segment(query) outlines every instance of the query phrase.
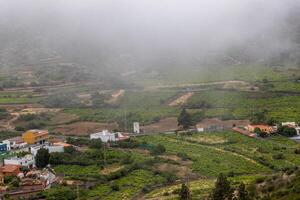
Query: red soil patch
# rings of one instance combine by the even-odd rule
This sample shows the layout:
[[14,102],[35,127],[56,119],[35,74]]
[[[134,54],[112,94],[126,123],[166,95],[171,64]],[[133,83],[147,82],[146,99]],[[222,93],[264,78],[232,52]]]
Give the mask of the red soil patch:
[[173,117],[171,118],[167,118],[163,119],[156,123],[144,126],[141,127],[141,128],[145,133],[158,132],[164,132],[173,131],[177,130],[178,126],[177,127],[178,121],[177,123],[177,118]]

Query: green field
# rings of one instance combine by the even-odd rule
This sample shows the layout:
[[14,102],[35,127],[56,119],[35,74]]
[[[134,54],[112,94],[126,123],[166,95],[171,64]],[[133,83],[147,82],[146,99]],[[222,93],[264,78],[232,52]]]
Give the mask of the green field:
[[[282,170],[291,169],[300,165],[300,155],[293,152],[300,148],[300,144],[281,136],[273,136],[266,139],[251,138],[232,132],[219,132],[217,133],[196,133],[188,135],[162,134],[136,137],[131,140],[130,144],[136,144],[133,146],[114,146],[104,149],[89,149],[71,155],[71,163],[60,164],[53,167],[58,174],[63,174],[65,179],[74,180],[90,181],[96,185],[89,189],[85,189],[84,192],[86,199],[97,199],[99,196],[102,199],[131,199],[135,197],[147,199],[156,199],[163,197],[166,199],[178,199],[178,190],[182,181],[189,177],[191,179],[190,188],[194,198],[199,199],[203,198],[209,194],[213,187],[217,176],[221,173],[227,174],[233,185],[237,185],[241,182],[247,183],[253,183],[258,178],[278,172]],[[167,151],[158,155],[151,154],[151,149],[159,144],[163,145]],[[189,169],[190,173],[181,175],[173,169],[185,170]],[[73,164],[77,162],[81,160],[81,164]]]
[[172,116],[176,116],[178,112],[178,108],[172,108],[167,106],[167,102],[173,97],[177,94],[176,91],[158,91],[146,92],[143,91],[139,92],[126,92],[124,97],[118,106],[114,108],[84,108],[66,109],[65,112],[73,114],[80,116],[81,120],[87,121],[106,122],[110,122],[119,121],[124,122],[126,116],[129,125],[135,121],[139,121],[144,124],[148,124],[157,121],[161,118]]
[[149,187],[152,185],[162,184],[165,180],[163,178],[157,175],[155,175],[151,172],[143,170],[136,170],[126,176],[119,179],[113,182],[114,185],[117,185],[118,189],[118,191],[112,189],[111,184],[102,184],[90,191],[89,191],[87,200],[88,199],[97,199],[101,196],[101,199],[111,200],[118,199],[131,199],[135,196],[137,196],[141,191],[142,193],[143,188]]
[[[236,133],[228,132],[223,133],[209,133],[205,134],[181,137],[177,136],[168,136],[164,135],[154,136],[147,136],[138,139],[150,143],[157,144],[159,143],[164,145],[169,153],[175,154],[180,152],[184,152],[194,161],[193,165],[193,169],[203,176],[214,177],[221,173],[228,173],[232,171],[238,174],[247,174],[264,173],[269,171],[282,169],[286,167],[292,167],[300,164],[300,156],[294,153],[295,149],[300,147],[300,144],[294,142],[284,137],[276,136],[264,140],[262,139],[255,139],[240,135]],[[205,139],[209,141],[213,140],[226,141],[223,143],[212,144],[211,142],[205,143]],[[280,153],[284,155],[284,159],[274,159],[273,156]],[[209,140],[210,136],[213,139]]]
[[298,109],[300,105],[300,96],[290,95],[290,96],[274,94],[270,93],[254,92],[223,91],[216,90],[214,91],[205,91],[197,93],[189,100],[188,105],[196,105],[202,102],[206,102],[211,106],[205,109],[206,117],[216,117],[229,116],[229,118],[242,119],[248,118],[254,112],[260,110],[265,109],[269,110],[268,117],[272,117],[279,121],[300,121]]
[[[270,81],[279,81],[286,80],[292,75],[285,69],[280,70],[260,65],[236,65],[234,66],[227,66],[219,67],[221,66],[202,67],[198,66],[193,68],[182,68],[182,67],[170,70],[171,69],[161,69],[154,73],[142,73],[131,79],[138,85],[146,86],[161,85],[179,84],[194,83],[200,83],[220,81],[235,80],[240,80],[252,82],[261,81],[264,79],[268,79]],[[293,73],[299,74],[299,70]]]

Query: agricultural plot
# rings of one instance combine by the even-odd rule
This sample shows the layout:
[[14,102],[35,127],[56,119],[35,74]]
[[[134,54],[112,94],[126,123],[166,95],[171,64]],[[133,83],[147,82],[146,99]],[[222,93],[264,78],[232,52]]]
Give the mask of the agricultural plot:
[[[189,184],[190,190],[194,199],[203,199],[208,196],[214,186],[215,180],[216,179],[200,179],[195,181],[191,181]],[[169,200],[174,199],[178,199],[179,195],[178,194],[180,190],[181,186],[181,184],[177,184],[175,185],[169,186],[156,189],[145,195],[145,199],[154,200],[158,199]],[[258,178],[262,176],[258,175],[251,175],[249,176],[242,176],[230,177],[229,179],[233,184],[242,182],[246,184],[254,181]]]
[[[251,174],[261,172],[267,172],[271,170],[269,168],[253,160],[248,158],[241,155],[235,154],[231,152],[223,150],[223,149],[208,145],[199,144],[195,142],[185,141],[185,137],[158,135],[154,136],[149,136],[143,137],[138,139],[142,141],[146,141],[149,143],[157,144],[161,144],[165,146],[168,153],[174,154],[183,153],[187,154],[193,161],[192,169],[202,176],[211,177],[216,177],[220,172],[227,173],[234,172],[237,174]],[[238,165],[235,163],[239,163]]]
[[159,121],[159,119],[171,116],[176,116],[178,112],[178,108],[170,108],[166,103],[170,98],[177,94],[176,92],[154,91],[156,92],[141,92],[126,92],[121,100],[120,104],[114,108],[98,108],[94,109],[88,108],[82,108],[66,109],[65,112],[79,116],[81,120],[85,121],[106,122],[115,122],[124,123],[126,117],[128,124],[130,124],[135,121],[138,121],[142,124],[149,124],[154,122]]
[[161,184],[165,182],[164,178],[158,175],[154,175],[152,172],[143,170],[136,170],[126,176],[114,181],[113,185],[109,184],[103,184],[88,192],[88,199],[98,199],[100,196],[102,200],[103,199],[107,200],[122,199],[126,200],[127,199],[131,199],[135,196],[137,196],[141,191],[145,190],[153,185]]
[[169,70],[161,71],[154,73],[142,73],[134,79],[132,81],[138,85],[141,85],[146,87],[151,86],[166,85],[175,84],[200,83],[222,81],[237,80],[253,82],[260,81],[264,79],[271,81],[280,81],[289,79],[289,75],[283,69],[282,71],[265,66],[257,65],[235,65],[233,66],[215,67],[203,68],[199,67],[187,69],[185,68],[178,68],[175,70]]
[[300,96],[281,96],[277,94],[259,93],[248,92],[228,91],[213,91],[206,91],[195,94],[188,102],[188,106],[194,109],[202,109],[197,107],[198,105],[202,105],[205,101],[208,106],[205,110],[206,117],[220,117],[229,116],[229,118],[244,119],[250,116],[252,112],[256,111],[259,108],[263,109],[265,108],[269,110],[269,116],[267,117],[272,117],[279,121],[299,121],[298,109],[300,105]]
[[[300,163],[300,156],[294,153],[295,149],[300,147],[300,145],[286,138],[275,136],[264,140],[251,138],[230,132],[226,132],[222,133],[205,133],[200,135],[196,134],[189,136],[168,136],[164,135],[154,136],[146,136],[138,139],[140,140],[155,144],[163,144],[169,153],[175,154],[184,152],[192,159],[193,163],[192,168],[198,173],[203,176],[210,177],[216,177],[220,172],[227,173],[233,172],[236,174],[248,174],[263,173],[290,167],[298,166]],[[282,157],[278,157],[278,153],[284,156]]]

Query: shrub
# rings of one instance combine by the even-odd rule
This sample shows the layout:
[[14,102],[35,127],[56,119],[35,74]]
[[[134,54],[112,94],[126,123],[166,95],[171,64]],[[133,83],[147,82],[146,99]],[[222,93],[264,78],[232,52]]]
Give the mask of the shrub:
[[265,177],[260,177],[258,178],[254,181],[258,184],[263,183],[265,181]]
[[151,149],[151,154],[154,155],[159,155],[165,153],[166,149],[165,148],[162,144],[158,144],[158,145]]
[[15,129],[17,131],[22,131],[22,132],[26,130],[23,126],[16,126]]
[[298,148],[299,149],[295,149],[294,152],[296,154],[300,154],[300,149]]
[[291,127],[286,126],[282,126],[278,128],[278,134],[279,134],[283,136],[289,137],[293,137],[293,136],[297,135],[297,133],[296,129]]
[[271,157],[276,160],[284,159],[285,158],[283,154],[281,153],[277,154],[276,154]]
[[120,189],[119,185],[115,184],[113,184],[112,186],[111,184],[111,189],[114,191],[119,191]]
[[160,174],[159,172],[160,176],[164,177],[166,180],[168,184],[173,183],[179,178],[176,176],[177,175],[171,172],[160,172]]
[[178,155],[177,156],[181,158],[182,160],[186,161],[187,160],[191,160],[191,158],[185,153],[180,152],[176,154]]

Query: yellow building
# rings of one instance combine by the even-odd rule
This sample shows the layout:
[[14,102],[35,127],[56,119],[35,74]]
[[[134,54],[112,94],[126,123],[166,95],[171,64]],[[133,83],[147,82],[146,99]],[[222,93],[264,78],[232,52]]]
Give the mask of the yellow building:
[[31,144],[43,144],[48,140],[49,136],[49,132],[46,130],[30,130],[22,134],[22,138],[26,143]]

